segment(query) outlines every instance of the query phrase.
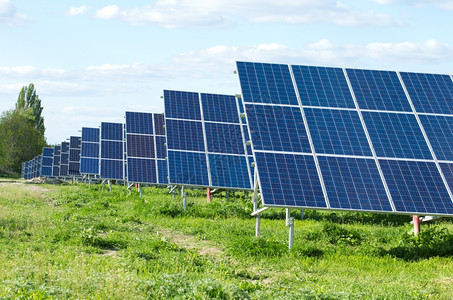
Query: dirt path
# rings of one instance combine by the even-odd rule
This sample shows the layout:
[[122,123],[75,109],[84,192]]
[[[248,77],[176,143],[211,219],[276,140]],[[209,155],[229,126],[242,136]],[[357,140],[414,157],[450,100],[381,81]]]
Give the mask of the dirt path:
[[156,231],[163,236],[180,247],[185,249],[197,251],[200,255],[208,255],[213,257],[217,259],[221,258],[224,254],[224,250],[220,248],[213,243],[209,241],[203,240],[199,240],[194,236],[185,234],[179,231],[173,230],[167,228],[159,227],[160,228]]

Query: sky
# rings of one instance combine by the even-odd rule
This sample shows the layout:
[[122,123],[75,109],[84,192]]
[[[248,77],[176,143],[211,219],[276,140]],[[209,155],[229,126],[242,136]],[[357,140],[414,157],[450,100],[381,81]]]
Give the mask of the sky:
[[246,61],[434,73],[453,74],[453,1],[449,0],[277,0],[169,0],[143,1],[131,0],[64,1],[0,0],[0,112],[14,108],[21,87],[33,83],[43,104],[47,143],[58,144],[74,135],[80,135],[81,127],[98,127],[101,122],[124,122],[125,111],[164,112],[162,95],[164,89],[234,95],[241,93],[238,78],[235,72],[235,61]]

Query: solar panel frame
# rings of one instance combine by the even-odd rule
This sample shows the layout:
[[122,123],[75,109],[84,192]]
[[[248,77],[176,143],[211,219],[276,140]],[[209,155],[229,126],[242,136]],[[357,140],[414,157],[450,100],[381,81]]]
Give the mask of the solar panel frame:
[[[301,102],[301,95],[297,88],[301,86],[295,78],[294,66],[288,66],[295,94],[299,101],[298,105],[291,105],[277,100],[269,101],[264,97],[259,97],[259,79],[265,83],[269,80],[265,77],[273,75],[263,71],[259,74],[255,71],[264,68],[257,65],[269,65],[267,64],[243,62],[236,62],[243,95],[246,119],[251,136],[252,153],[258,172],[258,179],[264,206],[310,208],[378,212],[389,212],[405,214],[412,214],[417,213],[436,215],[452,215],[453,203],[453,197],[449,185],[453,184],[452,174],[447,178],[443,173],[435,152],[440,152],[428,141],[432,134],[425,131],[422,121],[426,117],[417,112],[406,89],[400,72],[386,71],[360,70],[359,71],[383,77],[376,79],[375,87],[390,82],[391,86],[387,91],[387,96],[396,91],[396,99],[399,104],[392,103],[380,108],[379,100],[375,100],[377,106],[369,106],[360,99],[364,94],[359,94],[358,100],[354,87],[358,81],[356,77],[355,85],[348,76],[357,70],[342,68],[355,107],[340,107],[335,101],[328,107],[323,107],[317,103]],[[371,152],[361,156],[357,153],[336,153],[333,149],[321,154],[317,149],[312,137],[312,125],[309,117],[307,122],[306,113],[317,109],[323,109],[347,111],[351,110],[358,114]],[[333,185],[328,177],[346,171],[338,170],[331,174],[327,174],[325,161],[340,160],[367,162],[369,166],[362,167],[356,165],[355,170],[370,176],[371,168],[375,184],[383,183],[378,194],[381,201],[367,207],[363,205],[357,206],[357,198],[347,203],[336,203],[331,190]],[[264,122],[255,117],[250,119],[250,112],[260,105],[282,112],[278,117],[285,119],[287,107],[299,108],[302,115],[302,121],[297,124],[306,129],[311,151],[306,149],[294,151],[294,149],[262,147],[264,141],[271,144],[275,141],[266,141],[266,137],[259,131],[268,130],[262,125],[271,122]],[[400,196],[393,187],[389,188],[387,181],[398,182],[389,170],[387,161],[396,164],[406,163],[410,165],[417,164],[429,164],[429,171],[421,172],[419,177],[425,174],[436,174],[437,183],[436,187],[444,199],[439,203],[436,189],[424,188],[424,196],[434,203],[445,205],[445,209],[433,210],[433,204],[427,204],[428,209],[421,209],[401,208],[399,201]],[[417,137],[416,142],[412,139],[406,144],[413,147],[423,145],[423,155],[418,154],[411,158],[403,157],[408,154],[401,151],[393,155],[375,151],[376,135],[373,128],[372,133],[368,131],[369,116],[374,113],[411,118],[410,122],[402,122],[402,127],[407,126],[411,130],[417,130]],[[283,171],[272,166],[277,164],[276,156],[280,164],[286,161],[291,161],[296,155],[307,155],[314,158],[316,169],[311,168],[312,174],[317,173],[325,201],[312,206],[308,204],[295,204],[296,198],[288,176],[281,178],[272,179],[273,173],[277,174]],[[277,194],[270,189],[268,185],[278,187],[279,182],[287,182],[286,189],[281,188]],[[349,177],[349,182],[358,180],[351,171],[345,178]],[[288,126],[285,131],[275,133],[272,137],[288,134]],[[368,76],[363,82],[368,82],[374,78]],[[355,192],[358,196],[363,192],[362,188]],[[274,117],[272,125],[280,121]],[[381,167],[381,162],[385,164],[385,173]],[[397,206],[393,201],[393,194],[396,198]],[[265,87],[263,94],[269,94]],[[386,79],[382,74],[392,78]],[[337,181],[344,178],[336,177]],[[299,192],[298,198],[304,193]],[[370,91],[375,93],[376,89]]]

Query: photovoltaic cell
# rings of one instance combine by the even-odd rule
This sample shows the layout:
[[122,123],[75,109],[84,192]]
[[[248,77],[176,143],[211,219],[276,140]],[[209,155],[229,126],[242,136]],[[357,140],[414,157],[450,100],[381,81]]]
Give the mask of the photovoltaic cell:
[[[53,156],[54,148],[52,147],[45,147],[44,149],[43,147],[42,158],[41,171],[41,175],[44,176],[48,177],[52,176],[52,172]],[[28,168],[28,163],[27,161],[26,168]]]
[[[165,107],[165,118],[187,119],[196,120],[201,120],[201,113],[200,108],[199,97],[198,93],[188,92],[170,91],[166,90],[164,91]],[[167,132],[168,135],[168,129]]]
[[425,139],[414,115],[410,114],[367,112],[363,112],[363,117],[367,127],[372,142],[377,155],[379,157],[409,158],[428,159],[433,159]]
[[248,123],[253,142],[253,146],[255,150],[285,151],[296,152],[311,153],[310,145],[304,124],[300,108],[296,107],[275,106],[247,104],[245,106],[247,114]]
[[165,136],[165,130],[164,125],[165,127],[165,122],[164,115],[162,114],[154,113],[153,115],[154,121],[155,135],[160,136]]
[[206,122],[205,124],[206,138],[208,142],[207,146],[208,152],[217,153],[244,154],[244,142],[242,138],[241,125],[239,124],[232,124],[212,123]]
[[[170,171],[169,176],[169,182],[175,184],[181,184],[201,186],[209,186],[209,181],[207,169],[206,155],[204,153],[190,152],[172,151],[168,150],[168,163]],[[171,172],[171,170],[175,170],[175,172]]]
[[362,210],[369,211],[382,211],[391,212],[392,208],[385,190],[385,188],[379,174],[376,163],[373,159],[350,158],[342,157],[328,157],[318,156],[321,172],[323,176],[327,195],[332,209]]
[[156,158],[161,159],[165,159],[167,155],[167,152],[165,144],[166,144],[166,137],[164,136],[155,136],[156,150]]
[[[326,204],[313,157],[308,155],[284,154],[261,152],[255,151],[255,159],[260,162],[258,168],[260,183],[260,189],[264,199],[266,199],[266,205],[287,206],[312,207],[325,208]],[[285,195],[284,199],[281,195]]]
[[69,150],[69,161],[68,174],[71,175],[76,176],[80,176],[80,161],[81,141],[81,137],[73,136],[70,137]]
[[147,183],[157,183],[158,178],[157,177],[156,163],[154,159],[131,158],[129,156],[127,160],[128,174],[128,182]]
[[161,184],[167,184],[168,182],[168,168],[167,161],[165,160],[157,160],[158,179],[158,182]]
[[453,116],[445,116],[423,115],[420,114],[419,117],[428,137],[428,139],[438,160],[446,160],[453,161]]
[[134,133],[151,135],[154,133],[153,126],[153,121],[152,114],[148,113],[134,112],[126,112],[126,132],[131,134]]
[[61,143],[60,162],[60,176],[62,177],[66,177],[70,174],[68,173],[69,169],[69,142],[63,142]]
[[202,132],[202,123],[182,120],[167,119],[166,122],[167,135],[167,139],[168,149],[181,150],[204,151],[204,144]]
[[417,112],[426,113],[453,114],[453,82],[450,75],[413,73],[401,72],[401,76],[410,97]]
[[239,116],[237,112],[237,107],[236,102],[234,96],[225,95],[207,94],[201,93],[201,99],[202,103],[204,120],[207,121],[221,122],[232,123],[239,123]]
[[397,73],[392,71],[359,70],[357,69],[346,69],[351,85],[360,108],[363,109],[382,110],[389,111],[401,111],[408,112],[412,111],[409,103],[398,77]]
[[154,137],[151,135],[143,135],[127,134],[127,157],[144,158],[155,158],[154,141]]
[[341,68],[301,66],[292,66],[295,80],[301,100],[303,105],[312,106],[334,107],[349,108],[356,108],[343,71]]
[[289,104],[294,105],[298,105],[298,102],[292,82],[290,71],[288,65],[254,63],[248,62],[237,62],[238,73],[241,83],[243,98],[249,102],[258,103]]
[[305,108],[304,109],[314,146],[317,153],[336,154],[364,156],[373,156],[357,111],[342,110]]
[[386,160],[379,160],[380,164],[396,209],[399,212],[430,214],[453,214],[453,203],[444,184],[436,166],[433,162],[408,161]]
[[250,189],[250,182],[246,158],[245,156],[228,155],[214,154],[209,154],[209,158],[211,174],[212,186],[224,186],[228,187],[231,186],[244,189]]

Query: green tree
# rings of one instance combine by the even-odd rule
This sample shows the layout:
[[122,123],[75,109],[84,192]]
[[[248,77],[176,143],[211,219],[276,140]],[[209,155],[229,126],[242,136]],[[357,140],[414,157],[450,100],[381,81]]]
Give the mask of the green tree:
[[43,108],[41,105],[41,100],[40,100],[33,83],[31,83],[27,86],[23,86],[20,91],[16,104],[16,108],[15,109],[25,114],[33,123],[35,128],[44,136],[45,131],[44,120],[42,114]]
[[29,160],[42,153],[42,149],[46,146],[46,142],[44,136],[35,126],[35,124],[31,118],[22,111],[17,109],[3,112],[0,118],[0,173],[9,174],[20,173],[21,169],[21,163],[24,161]]

